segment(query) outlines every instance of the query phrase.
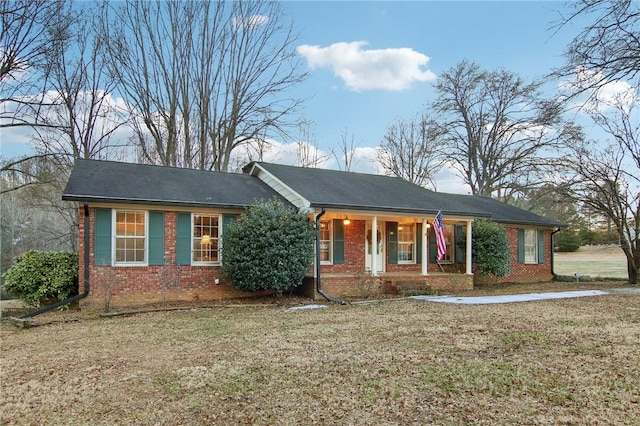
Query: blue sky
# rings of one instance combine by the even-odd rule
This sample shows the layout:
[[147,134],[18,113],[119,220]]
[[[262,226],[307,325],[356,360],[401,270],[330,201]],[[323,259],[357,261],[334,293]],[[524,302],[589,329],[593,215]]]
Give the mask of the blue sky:
[[[303,114],[314,123],[314,132],[320,149],[327,150],[339,143],[345,128],[359,146],[375,146],[380,142],[389,125],[397,118],[409,118],[423,110],[434,95],[433,79],[427,79],[425,73],[431,73],[434,77],[465,59],[474,61],[484,68],[491,70],[503,68],[519,74],[526,79],[539,78],[561,63],[563,51],[573,34],[565,30],[555,34],[550,28],[562,7],[561,2],[483,1],[342,2],[310,1],[287,1],[282,5],[294,20],[300,35],[299,44],[318,47],[304,59],[311,76],[301,89],[301,94],[312,97],[306,102]],[[394,57],[391,51],[400,49],[407,55],[413,52],[428,57],[428,63],[417,65],[406,59],[404,68],[411,66],[424,73],[414,80],[408,79],[403,90],[379,87],[364,88],[348,84],[337,72],[338,67],[357,67],[359,55],[366,64],[366,54],[380,53],[369,68],[384,67],[393,68],[392,63],[405,60],[401,52]],[[338,54],[331,56],[330,48],[338,43],[364,42],[349,54],[356,57],[350,63],[336,64],[341,61]],[[309,67],[315,57],[325,55],[324,66]],[[359,78],[373,80],[375,76],[364,74]]]
[[[555,34],[551,28],[564,6],[563,2],[536,1],[282,1],[284,12],[292,19],[299,35],[297,43],[302,65],[311,75],[296,91],[295,95],[308,98],[299,116],[311,122],[311,139],[328,159],[322,167],[338,168],[337,163],[330,158],[331,149],[338,147],[345,133],[359,148],[359,158],[354,167],[356,171],[377,172],[374,147],[380,143],[389,125],[398,119],[408,119],[424,110],[434,96],[433,84],[439,74],[465,59],[472,61],[489,70],[503,68],[518,74],[528,81],[545,75],[562,61],[562,53],[579,28],[566,28]],[[25,147],[26,131],[3,131],[2,155],[7,158],[18,154]],[[468,192],[451,173],[443,172],[438,178],[438,189],[453,192]],[[279,140],[281,152],[266,160],[294,165],[292,146]],[[549,82],[550,93],[555,90],[558,82]]]

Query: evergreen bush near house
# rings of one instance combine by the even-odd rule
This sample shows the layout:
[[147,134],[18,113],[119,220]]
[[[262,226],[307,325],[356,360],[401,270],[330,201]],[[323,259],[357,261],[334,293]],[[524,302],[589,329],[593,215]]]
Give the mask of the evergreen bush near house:
[[5,290],[21,300],[25,305],[38,306],[43,302],[52,299],[64,300],[78,293],[78,256],[74,253],[35,251],[31,250],[15,259],[15,263],[3,275]]
[[567,229],[559,232],[555,234],[554,239],[554,247],[557,251],[564,252],[572,252],[578,250],[581,244],[581,238],[577,233]]
[[506,229],[501,225],[490,220],[482,219],[478,219],[474,221],[472,238],[472,253],[475,269],[481,276],[494,275],[500,277],[508,275],[510,271],[510,255],[507,238]]
[[315,232],[307,217],[286,206],[276,199],[266,202],[259,202],[249,207],[238,222],[230,224],[223,233],[222,258],[222,273],[236,289],[251,292],[272,289],[279,294],[284,290],[300,285],[304,276],[313,260]]

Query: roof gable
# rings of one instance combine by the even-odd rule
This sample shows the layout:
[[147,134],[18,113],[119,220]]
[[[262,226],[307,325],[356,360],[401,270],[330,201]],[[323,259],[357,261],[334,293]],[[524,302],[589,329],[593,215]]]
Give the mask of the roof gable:
[[266,200],[276,197],[280,198],[276,192],[259,180],[245,174],[215,172],[180,168],[95,160],[77,159],[68,182],[63,192],[63,199],[73,201],[94,201],[142,204],[179,205],[225,208],[244,208],[259,200]]

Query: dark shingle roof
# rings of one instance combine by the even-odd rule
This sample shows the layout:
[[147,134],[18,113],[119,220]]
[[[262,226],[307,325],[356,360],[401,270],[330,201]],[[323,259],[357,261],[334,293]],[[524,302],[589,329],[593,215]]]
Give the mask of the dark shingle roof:
[[67,185],[63,192],[63,199],[73,201],[91,201],[194,206],[228,208],[244,208],[259,200],[268,200],[279,195],[258,179],[244,174],[226,173],[128,163],[77,159]]
[[460,202],[453,202],[446,194],[430,191],[400,178],[378,175],[313,168],[305,168],[266,163],[255,163],[291,188],[310,202],[312,207],[339,208],[431,214],[435,215],[441,209],[444,214],[453,213],[462,215],[487,216],[484,212],[470,203]]
[[490,198],[457,194],[451,194],[431,191],[416,185],[401,178],[314,168],[304,168],[267,163],[252,163],[244,169],[248,172],[254,164],[267,171],[311,203],[311,207],[338,208],[413,213],[435,215],[441,209],[444,215],[450,214],[477,217],[490,217],[497,221],[505,223],[553,226],[562,226],[560,223]]

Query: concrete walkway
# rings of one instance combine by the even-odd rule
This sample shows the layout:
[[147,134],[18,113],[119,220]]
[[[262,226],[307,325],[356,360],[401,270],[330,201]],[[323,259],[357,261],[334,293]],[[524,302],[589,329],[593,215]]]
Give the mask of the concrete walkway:
[[621,288],[609,290],[592,290],[578,291],[556,292],[543,293],[521,294],[494,296],[463,297],[449,296],[411,296],[412,299],[432,302],[458,304],[495,304],[557,299],[596,296],[612,294],[636,294],[640,295],[640,288]]

